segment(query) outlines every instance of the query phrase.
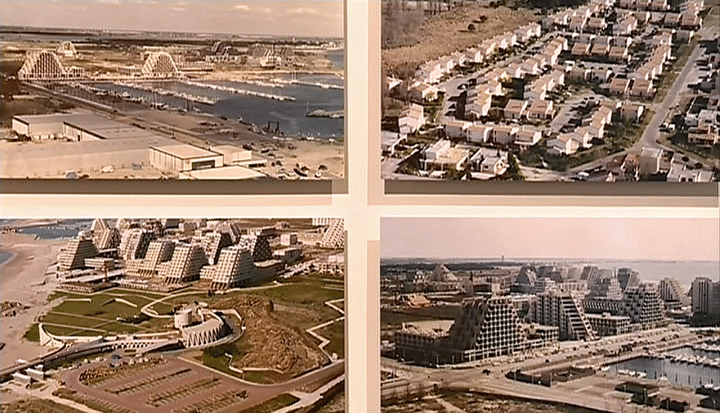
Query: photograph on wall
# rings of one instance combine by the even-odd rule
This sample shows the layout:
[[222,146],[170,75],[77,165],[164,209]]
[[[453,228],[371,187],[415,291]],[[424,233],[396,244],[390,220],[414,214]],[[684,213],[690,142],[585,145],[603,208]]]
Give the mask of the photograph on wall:
[[2,334],[0,340],[0,372],[3,412],[80,411],[163,413],[218,412],[345,412],[344,220],[338,218],[284,219],[24,219],[0,221],[0,269],[2,273]]
[[344,178],[345,165],[344,94],[345,77],[344,4],[340,1],[145,1],[86,1],[14,0],[1,3],[3,22],[0,28],[2,59],[2,162],[1,178],[246,180],[251,179],[323,180]]
[[385,0],[381,2],[381,175],[384,180],[577,181],[610,182],[628,181],[715,182],[720,178],[719,97],[718,52],[718,3],[695,0],[544,1],[417,1]]
[[533,412],[628,411],[703,411],[720,407],[720,221],[716,218],[382,218],[381,223],[380,301],[381,327],[381,389],[383,412],[473,412],[500,411],[514,413]]

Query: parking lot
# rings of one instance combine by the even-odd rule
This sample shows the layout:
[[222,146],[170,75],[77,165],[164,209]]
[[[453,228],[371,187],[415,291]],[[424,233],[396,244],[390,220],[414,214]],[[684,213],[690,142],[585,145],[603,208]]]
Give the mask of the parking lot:
[[169,356],[162,358],[150,358],[138,364],[138,359],[132,359],[135,364],[131,365],[121,363],[130,359],[120,360],[114,356],[112,360],[117,367],[112,367],[107,360],[94,362],[59,372],[57,378],[65,386],[60,395],[92,408],[121,413],[141,412],[146,413],[234,413],[268,402],[277,397],[298,399],[288,394],[292,392],[302,398],[298,402],[299,406],[305,406],[322,398],[324,386],[343,379],[345,368],[344,360],[337,361],[282,383],[272,384],[257,384],[241,380],[204,366],[193,360]]
[[89,399],[96,404],[103,405],[115,411],[158,412],[180,412],[190,405],[215,406],[207,412],[227,413],[238,411],[255,403],[251,397],[251,385],[245,386],[224,376],[178,358],[171,357],[165,362],[150,369],[137,368],[126,374],[122,374],[88,385],[82,384],[80,378],[82,373],[92,368],[104,365],[106,362],[94,363],[61,373],[61,378],[68,388],[79,393],[80,397]]

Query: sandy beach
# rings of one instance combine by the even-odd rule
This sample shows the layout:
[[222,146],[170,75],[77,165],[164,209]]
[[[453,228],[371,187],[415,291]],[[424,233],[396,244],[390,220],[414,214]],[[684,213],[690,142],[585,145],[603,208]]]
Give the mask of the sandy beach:
[[0,367],[4,368],[13,364],[19,358],[28,359],[49,351],[36,343],[28,342],[22,338],[28,328],[38,316],[49,309],[46,299],[54,285],[54,277],[46,279],[45,273],[48,267],[55,262],[60,248],[66,241],[35,239],[33,235],[17,234],[1,234],[0,239],[0,249],[12,254],[11,258],[0,266],[0,301],[10,301],[19,302],[30,307],[13,317],[3,317],[0,339],[6,345],[0,352]]

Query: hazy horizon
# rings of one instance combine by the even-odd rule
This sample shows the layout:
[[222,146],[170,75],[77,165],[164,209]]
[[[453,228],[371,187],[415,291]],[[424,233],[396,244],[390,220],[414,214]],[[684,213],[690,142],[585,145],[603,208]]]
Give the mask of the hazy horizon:
[[[558,262],[562,261],[573,262],[660,262],[667,263],[676,262],[680,263],[693,262],[716,262],[713,260],[694,259],[688,260],[666,259],[641,259],[643,258],[631,259],[603,258],[585,258],[553,257],[542,257],[544,258],[532,257],[504,256],[504,262],[521,261],[551,261]],[[406,257],[384,257],[380,260],[415,261],[432,261],[455,262],[490,262],[503,261],[503,257],[496,257]]]
[[720,262],[720,220],[711,218],[403,218],[383,218],[381,222],[381,257],[399,259],[430,257],[437,260],[473,257],[495,257],[499,259],[503,256],[542,260],[552,260],[562,256],[575,260],[609,260],[702,261]]
[[174,32],[227,34],[255,36],[282,36],[343,38],[344,3],[339,0],[305,1],[219,1],[121,0],[62,1],[58,0],[3,0],[0,4],[0,13],[3,17],[2,26],[20,26],[40,28]]

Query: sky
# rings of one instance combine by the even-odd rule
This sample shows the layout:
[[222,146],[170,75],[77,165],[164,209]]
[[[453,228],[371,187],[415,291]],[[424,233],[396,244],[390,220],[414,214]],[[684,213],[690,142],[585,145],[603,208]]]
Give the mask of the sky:
[[244,1],[185,1],[163,0],[150,1],[126,0],[0,0],[0,13],[3,25],[66,28],[104,29],[109,30],[143,30],[260,35],[276,35],[306,37],[343,37],[343,0],[303,1],[280,1],[266,0]]
[[439,259],[464,258],[526,258],[560,258],[577,259],[715,261],[720,260],[720,221],[716,219],[625,218],[621,219],[602,218],[383,218],[381,222],[381,258],[416,258]]

